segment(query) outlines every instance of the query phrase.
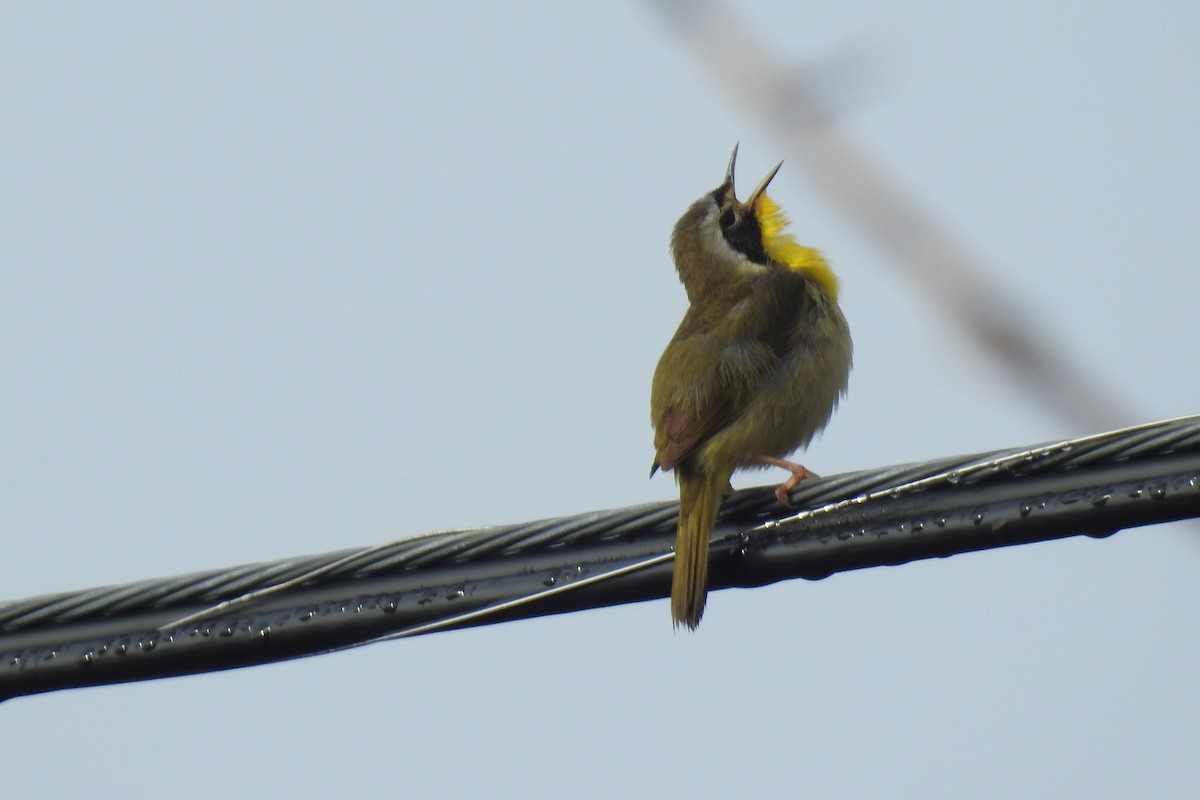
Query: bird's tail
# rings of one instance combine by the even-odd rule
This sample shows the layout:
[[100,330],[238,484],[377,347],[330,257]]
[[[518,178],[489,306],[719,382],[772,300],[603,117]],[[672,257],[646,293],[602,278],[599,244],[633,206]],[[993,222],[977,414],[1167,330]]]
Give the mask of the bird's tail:
[[709,544],[716,517],[729,481],[730,473],[713,473],[702,470],[690,470],[679,468],[678,473],[680,488],[680,507],[671,597],[671,610],[674,626],[683,625],[690,629],[697,628],[704,610],[708,586]]

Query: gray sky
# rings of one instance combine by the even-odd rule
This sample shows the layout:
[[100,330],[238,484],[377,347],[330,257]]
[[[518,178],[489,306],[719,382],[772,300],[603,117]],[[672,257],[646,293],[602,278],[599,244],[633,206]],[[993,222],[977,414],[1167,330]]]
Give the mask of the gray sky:
[[[0,598],[28,596],[358,546],[439,528],[522,520],[674,497],[670,476],[650,480],[649,376],[685,305],[666,248],[670,228],[689,203],[719,183],[734,141],[747,187],[787,152],[718,91],[648,5],[554,2],[497,5],[6,5],[0,8],[0,364],[6,389],[0,396]],[[665,601],[426,637],[252,670],[37,696],[0,705],[5,792],[13,796],[102,796],[132,786],[181,798],[409,794],[444,797],[615,796],[1025,797],[1188,797],[1197,784],[1200,545],[1195,527],[1176,525],[716,594],[696,635],[673,634]],[[1200,411],[1196,340],[1200,8],[1193,3],[930,3],[744,3],[741,13],[784,57],[822,77],[843,126],[1018,296],[1059,342],[1145,421]],[[772,187],[801,241],[822,248],[839,274],[857,351],[848,400],[802,461],[823,474],[1087,434],[1035,405],[786,164]]]

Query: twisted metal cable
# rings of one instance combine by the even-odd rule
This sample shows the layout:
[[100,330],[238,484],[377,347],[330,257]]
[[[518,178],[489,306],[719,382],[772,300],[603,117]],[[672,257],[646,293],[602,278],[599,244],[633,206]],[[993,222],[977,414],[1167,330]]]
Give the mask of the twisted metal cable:
[[[583,542],[614,540],[629,534],[674,528],[678,503],[670,501],[523,523],[432,532],[371,547],[201,572],[164,579],[77,591],[0,604],[0,634],[35,627],[121,613],[155,611],[201,603],[214,604],[247,593],[273,588],[299,579],[317,585],[325,581],[452,564],[464,564],[488,558],[508,558]],[[1026,448],[952,457],[803,481],[791,494],[793,506],[816,507],[878,493],[888,493],[917,482],[930,485],[936,478],[951,483],[973,483],[987,478],[978,465],[997,475],[994,462],[1005,461],[1005,473],[1018,477],[1060,468],[1066,469],[1200,447],[1200,417],[1196,415]],[[721,518],[788,518],[769,487],[755,487],[733,493],[723,506]]]
[[[440,629],[661,597],[668,593],[677,503],[665,502],[519,524],[436,532],[375,546],[0,604],[0,698],[61,688],[221,669],[307,655]],[[724,503],[713,541],[713,588],[756,585],[792,577],[820,578],[832,572],[1077,534],[1106,535],[1120,528],[1200,515],[1200,415],[1037,446],[845,474],[802,482],[790,497],[803,511],[781,507],[771,486],[734,491]],[[1093,503],[1077,503],[1082,493],[1094,498]]]

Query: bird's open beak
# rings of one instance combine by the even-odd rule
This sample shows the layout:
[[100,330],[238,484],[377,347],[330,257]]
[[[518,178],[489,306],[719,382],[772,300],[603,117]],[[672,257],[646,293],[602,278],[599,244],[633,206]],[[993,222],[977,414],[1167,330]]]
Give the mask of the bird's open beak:
[[[734,189],[734,177],[736,161],[740,142],[735,144],[728,165],[724,183],[732,190]],[[736,191],[733,196],[736,197]]]
[[782,167],[783,161],[781,161],[770,171],[748,198],[742,205],[747,212],[753,212],[758,199],[763,195],[768,185]]

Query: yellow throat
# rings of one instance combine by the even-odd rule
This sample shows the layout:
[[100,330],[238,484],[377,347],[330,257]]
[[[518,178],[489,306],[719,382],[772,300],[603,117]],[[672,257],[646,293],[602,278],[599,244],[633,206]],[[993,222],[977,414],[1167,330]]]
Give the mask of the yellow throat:
[[761,229],[764,250],[771,259],[781,265],[812,277],[831,298],[836,300],[838,295],[838,280],[819,251],[800,244],[786,231],[790,221],[779,206],[764,192],[756,198],[754,211]]

